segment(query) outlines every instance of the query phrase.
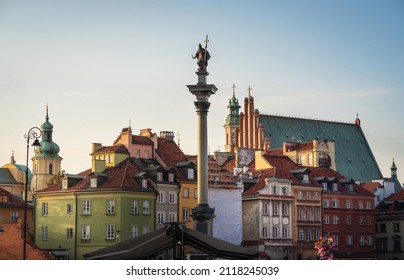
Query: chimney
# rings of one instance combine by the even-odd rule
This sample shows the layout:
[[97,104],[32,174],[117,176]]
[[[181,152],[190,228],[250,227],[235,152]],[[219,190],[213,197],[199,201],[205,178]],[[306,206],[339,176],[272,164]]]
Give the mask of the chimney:
[[161,131],[160,134],[160,138],[164,138],[167,142],[169,141],[173,142],[174,140],[174,132],[170,131]]

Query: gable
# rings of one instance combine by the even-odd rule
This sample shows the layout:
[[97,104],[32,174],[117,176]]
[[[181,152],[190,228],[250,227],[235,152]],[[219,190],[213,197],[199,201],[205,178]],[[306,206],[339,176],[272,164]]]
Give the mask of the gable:
[[383,177],[364,134],[360,126],[352,123],[348,123],[319,120],[289,117],[269,115],[260,115],[260,122],[264,127],[264,136],[271,140],[271,149],[282,148],[283,142],[288,142],[292,141],[299,142],[305,142],[313,140],[327,139],[335,142],[336,166],[336,170],[348,178],[353,178],[354,180],[369,181],[379,179]]

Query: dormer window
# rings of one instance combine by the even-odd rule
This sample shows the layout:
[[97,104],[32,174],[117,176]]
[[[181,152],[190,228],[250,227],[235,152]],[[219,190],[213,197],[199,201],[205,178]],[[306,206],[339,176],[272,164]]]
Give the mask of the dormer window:
[[307,174],[303,174],[303,178],[302,182],[305,183],[309,183],[309,175]]
[[323,190],[326,191],[328,190],[328,186],[327,182],[322,182]]
[[188,179],[194,179],[194,169],[192,168],[188,168]]
[[142,179],[142,188],[147,188],[147,179]]
[[174,180],[174,174],[170,173],[169,172],[168,177],[169,182],[173,182]]
[[157,181],[161,182],[163,180],[163,176],[162,172],[158,172],[157,175]]
[[97,188],[97,178],[91,178],[90,181],[90,187],[93,188]]
[[333,191],[338,191],[338,183],[334,183],[332,184],[333,188]]
[[277,194],[277,186],[272,186],[272,192],[273,194]]

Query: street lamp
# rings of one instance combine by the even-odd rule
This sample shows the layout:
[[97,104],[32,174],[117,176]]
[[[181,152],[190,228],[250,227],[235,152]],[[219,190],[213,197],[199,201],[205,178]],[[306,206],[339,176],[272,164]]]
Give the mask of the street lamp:
[[30,140],[35,139],[32,145],[33,146],[41,146],[39,141],[38,138],[41,137],[42,133],[41,129],[37,127],[32,127],[25,136],[23,137],[27,139],[26,164],[26,173],[25,184],[24,205],[24,215],[23,236],[23,260],[27,259],[26,258],[26,254],[27,232],[27,209],[28,205],[27,201],[28,199],[28,168],[29,150],[29,146]]

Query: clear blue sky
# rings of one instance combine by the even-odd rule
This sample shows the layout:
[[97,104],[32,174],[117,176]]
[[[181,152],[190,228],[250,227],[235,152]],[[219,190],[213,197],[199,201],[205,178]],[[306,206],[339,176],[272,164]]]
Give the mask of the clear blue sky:
[[404,1],[374,1],[370,0],[342,1],[71,1],[37,1],[0,0],[0,128],[1,134],[0,165],[7,163],[13,149],[18,163],[25,164],[25,133],[33,126],[40,126],[44,121],[46,104],[49,104],[50,121],[54,126],[53,140],[61,147],[62,167],[67,173],[77,173],[91,166],[90,154],[93,141],[110,146],[123,127],[127,127],[130,120],[135,133],[144,128],[152,128],[154,132],[169,130],[180,134],[180,147],[188,154],[196,154],[196,114],[193,102],[194,98],[185,85],[197,83],[196,63],[191,56],[208,33],[210,41],[208,48],[211,54],[208,82],[218,86],[218,92],[210,98],[211,106],[208,117],[209,141],[210,151],[224,150],[224,123],[226,118],[228,101],[232,94],[232,84],[236,83],[236,95],[242,103],[250,84],[257,108],[262,112],[320,118],[353,122],[358,112],[365,134],[384,176],[389,176],[393,157],[398,168],[400,181],[404,183],[404,109]]

